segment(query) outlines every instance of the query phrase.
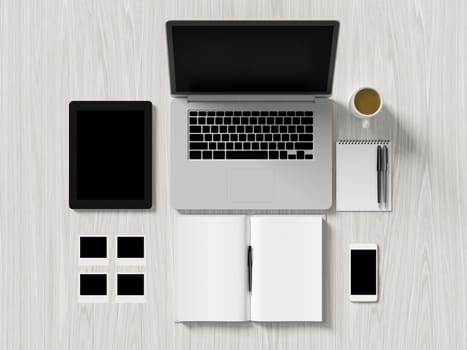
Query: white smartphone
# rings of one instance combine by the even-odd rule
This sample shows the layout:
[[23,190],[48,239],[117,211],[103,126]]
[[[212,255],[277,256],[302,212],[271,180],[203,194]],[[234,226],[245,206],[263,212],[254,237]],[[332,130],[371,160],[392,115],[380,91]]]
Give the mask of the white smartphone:
[[376,302],[378,299],[378,248],[376,244],[366,243],[368,244],[350,244],[349,249],[349,299],[353,302]]

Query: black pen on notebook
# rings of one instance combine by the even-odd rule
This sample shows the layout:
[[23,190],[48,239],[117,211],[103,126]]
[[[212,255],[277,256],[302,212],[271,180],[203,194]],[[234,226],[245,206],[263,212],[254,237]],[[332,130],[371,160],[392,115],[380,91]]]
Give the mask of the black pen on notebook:
[[248,291],[251,292],[252,290],[252,265],[253,261],[252,252],[252,247],[250,246],[248,246],[248,255],[247,259],[248,273]]
[[378,204],[381,203],[381,188],[382,168],[382,151],[381,146],[377,146],[377,192],[377,200]]
[[384,178],[383,185],[383,199],[384,203],[387,203],[387,197],[388,169],[388,147],[385,145],[382,150],[383,155],[382,160],[383,180]]

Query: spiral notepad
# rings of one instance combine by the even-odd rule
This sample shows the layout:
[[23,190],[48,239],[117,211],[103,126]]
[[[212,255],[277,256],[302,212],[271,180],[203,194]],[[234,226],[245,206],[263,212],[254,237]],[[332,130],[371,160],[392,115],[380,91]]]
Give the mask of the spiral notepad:
[[[388,140],[341,140],[336,143],[336,211],[392,211],[392,157],[391,142]],[[377,166],[377,146],[388,146],[388,152],[387,189],[387,199],[386,203],[378,203]]]

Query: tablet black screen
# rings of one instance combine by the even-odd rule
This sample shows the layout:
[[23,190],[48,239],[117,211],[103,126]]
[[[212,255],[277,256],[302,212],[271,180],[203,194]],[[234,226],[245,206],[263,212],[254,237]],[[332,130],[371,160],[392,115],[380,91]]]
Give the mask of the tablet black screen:
[[78,111],[77,126],[77,199],[144,199],[144,115],[142,111],[97,111],[88,110]]
[[119,102],[78,101],[70,103],[70,207],[79,209],[108,208],[124,209],[129,208],[149,208],[151,204],[151,112],[150,102]]

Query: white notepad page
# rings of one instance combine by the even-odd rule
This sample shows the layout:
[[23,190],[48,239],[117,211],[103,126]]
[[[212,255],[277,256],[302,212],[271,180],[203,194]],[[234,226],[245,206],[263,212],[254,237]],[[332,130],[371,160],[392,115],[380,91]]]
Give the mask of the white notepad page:
[[254,216],[250,217],[251,227],[251,245],[253,249],[253,278],[251,298],[251,320],[263,322],[272,321],[322,321],[322,255],[323,221],[320,216],[280,215],[282,216]]
[[247,274],[247,253],[246,216],[221,215],[215,216],[191,215],[179,215],[176,219],[174,245],[175,293],[176,315],[176,321],[249,321]]
[[[392,178],[391,174],[392,162],[392,157],[391,142],[384,140],[346,140],[336,142],[336,211],[392,211]],[[386,145],[388,148],[389,161],[387,174],[388,182],[387,190],[388,200],[386,204],[378,204],[377,197],[377,145],[381,146]]]

